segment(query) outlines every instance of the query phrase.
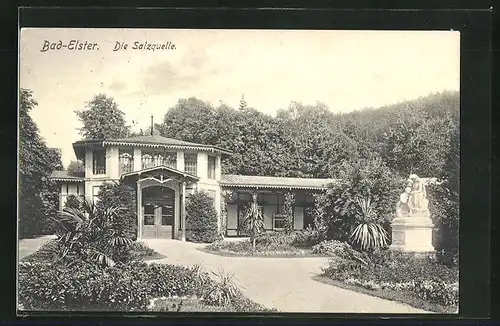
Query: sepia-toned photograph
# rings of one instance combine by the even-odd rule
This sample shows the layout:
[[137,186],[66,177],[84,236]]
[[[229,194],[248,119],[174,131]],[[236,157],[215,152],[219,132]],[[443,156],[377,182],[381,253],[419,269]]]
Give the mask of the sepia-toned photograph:
[[172,29],[22,28],[19,34],[18,177],[18,245],[17,300],[18,314],[33,312],[134,312],[149,313],[182,312],[438,314],[459,313],[459,284],[460,46],[459,31]]

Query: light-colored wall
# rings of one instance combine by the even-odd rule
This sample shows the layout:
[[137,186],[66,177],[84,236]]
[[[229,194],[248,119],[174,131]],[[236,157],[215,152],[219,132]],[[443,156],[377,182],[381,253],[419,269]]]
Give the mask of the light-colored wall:
[[[105,148],[106,156],[106,175],[93,175],[93,148],[86,148],[85,163],[85,177],[88,179],[112,179],[117,180],[120,178],[119,171],[119,147],[115,146],[109,146]],[[197,176],[200,177],[200,182],[213,185],[217,184],[221,177],[221,159],[220,155],[210,154],[216,157],[215,175],[216,179],[208,179],[208,159],[209,153],[205,152],[197,152]],[[141,158],[142,152],[146,148],[134,148],[134,159],[133,170],[138,171],[142,169],[142,163]],[[180,171],[184,171],[184,155],[185,151],[177,151],[177,162],[176,169]]]

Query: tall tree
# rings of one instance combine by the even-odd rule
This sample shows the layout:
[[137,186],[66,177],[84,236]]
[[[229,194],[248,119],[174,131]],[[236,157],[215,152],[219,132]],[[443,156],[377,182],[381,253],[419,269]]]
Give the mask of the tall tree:
[[55,149],[47,147],[44,140],[40,137],[38,127],[32,119],[29,112],[38,104],[34,98],[32,92],[27,89],[20,89],[19,119],[19,233],[21,237],[27,237],[48,231],[46,225],[48,218],[56,213],[58,199],[56,185],[48,178],[54,170],[62,170],[61,156],[59,151]]
[[91,140],[91,139],[122,138],[126,137],[130,135],[130,126],[127,125],[125,119],[125,113],[119,109],[117,104],[114,99],[103,94],[97,94],[91,101],[87,103],[84,109],[75,111],[79,119],[84,126],[79,130],[84,139]]

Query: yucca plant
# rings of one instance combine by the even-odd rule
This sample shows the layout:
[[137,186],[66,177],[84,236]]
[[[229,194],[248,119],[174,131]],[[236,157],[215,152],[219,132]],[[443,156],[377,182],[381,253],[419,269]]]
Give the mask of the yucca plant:
[[362,221],[351,231],[350,240],[353,244],[358,246],[362,250],[369,250],[382,248],[388,245],[389,238],[386,230],[379,224],[372,221],[376,218],[376,213],[373,208],[370,197],[361,198],[357,197],[356,199],[356,216]]
[[84,198],[80,198],[80,209],[69,207],[64,208],[57,218],[54,219],[58,226],[58,245],[59,251],[56,255],[59,257],[58,261],[68,259],[80,259],[106,266],[113,266],[115,263],[113,256],[117,254],[132,243],[131,239],[123,236],[113,225],[113,221],[121,208],[116,207],[103,210],[98,209],[93,201]]
[[258,204],[257,199],[257,195],[253,193],[253,200],[249,205],[245,213],[244,219],[245,227],[246,231],[249,233],[252,244],[252,250],[255,251],[256,247],[256,240],[257,236],[261,234],[265,230],[264,219],[261,208]]

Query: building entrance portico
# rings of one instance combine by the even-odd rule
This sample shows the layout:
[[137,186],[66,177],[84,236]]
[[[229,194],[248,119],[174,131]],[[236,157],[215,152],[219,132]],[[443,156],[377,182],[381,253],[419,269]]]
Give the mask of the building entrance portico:
[[165,166],[157,166],[155,167],[133,172],[122,175],[122,180],[130,184],[135,184],[137,197],[137,238],[168,238],[166,239],[179,238],[185,241],[185,207],[186,185],[196,183],[200,178]]

